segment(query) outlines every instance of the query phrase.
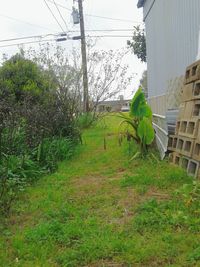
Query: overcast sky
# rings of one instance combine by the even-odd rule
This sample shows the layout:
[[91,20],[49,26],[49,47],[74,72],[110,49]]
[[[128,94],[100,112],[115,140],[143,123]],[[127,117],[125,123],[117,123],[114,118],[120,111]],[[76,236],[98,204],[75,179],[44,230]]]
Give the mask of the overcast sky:
[[[0,19],[0,59],[4,53],[11,55],[18,51],[18,46],[6,47],[1,47],[6,45],[39,40],[38,38],[18,41],[6,42],[2,42],[2,40],[27,36],[43,35],[61,32],[63,28],[66,31],[66,27],[52,0],[46,0],[46,1],[62,27],[59,26],[46,5],[44,0],[36,0],[32,1],[22,0],[15,1],[11,0],[7,0],[1,2]],[[134,25],[142,24],[142,9],[137,9],[137,0],[84,0],[83,5],[85,17],[85,23],[86,35],[121,35],[130,36],[132,31],[88,32],[86,30],[109,30],[118,29],[128,30],[132,29]],[[130,97],[132,91],[136,90],[143,71],[146,69],[146,65],[141,63],[133,54],[129,53],[125,59],[125,63],[129,64],[132,73],[137,73],[132,84],[125,93],[125,97]],[[103,49],[107,50],[112,49],[118,49],[126,47],[126,41],[131,38],[127,37],[122,37],[118,38],[114,37],[99,37],[97,43],[97,49]],[[73,4],[73,0],[55,0],[55,2],[67,8],[65,9],[58,5],[58,8],[66,22],[68,30],[79,30],[79,25],[74,26],[72,21],[71,12]],[[69,40],[62,43],[62,46],[69,50],[75,45],[78,46],[81,42]],[[49,39],[55,39],[51,35],[43,38],[44,40]],[[37,48],[39,44],[31,44],[31,46]],[[71,36],[78,35],[78,31],[77,33],[71,33]],[[110,19],[102,18],[98,17],[98,16],[111,18]],[[30,46],[28,44],[24,46],[26,48]],[[77,6],[76,1],[74,6]]]

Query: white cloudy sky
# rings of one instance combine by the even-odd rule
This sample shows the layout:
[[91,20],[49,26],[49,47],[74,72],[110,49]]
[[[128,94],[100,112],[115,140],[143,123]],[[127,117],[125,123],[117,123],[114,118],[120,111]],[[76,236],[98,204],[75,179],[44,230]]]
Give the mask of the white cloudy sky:
[[[16,1],[11,0],[1,1],[0,20],[0,59],[4,53],[11,55],[18,51],[18,47],[16,46],[3,47],[3,46],[22,42],[35,41],[40,39],[30,39],[19,41],[8,42],[2,41],[7,39],[16,38],[27,36],[42,35],[61,32],[61,28],[56,22],[52,15],[45,4],[44,0],[18,0]],[[142,9],[137,9],[137,0],[84,0],[83,3],[85,18],[85,23],[86,35],[123,35],[127,36],[131,35],[131,31],[97,32],[87,32],[87,30],[107,30],[120,29],[129,30],[139,23],[142,23]],[[136,90],[139,80],[144,69],[146,69],[146,65],[141,63],[133,54],[129,53],[125,59],[125,63],[129,64],[132,73],[137,73],[131,85],[125,93],[125,97],[130,97],[132,91]],[[124,38],[104,37],[98,39],[97,45],[97,49],[103,49],[107,50],[112,49],[117,49],[126,47],[126,41],[128,37]],[[59,5],[59,9],[66,22],[69,30],[79,30],[79,25],[73,26],[71,14],[71,10],[73,5],[73,0],[55,0],[55,2],[67,8],[66,10]],[[53,0],[46,0],[64,30],[66,30],[66,27],[53,3]],[[81,42],[69,40],[62,43],[62,46],[69,50],[74,44],[78,46]],[[95,16],[114,18],[114,20],[96,17]],[[50,36],[43,39],[54,39],[54,37]],[[38,44],[32,45],[37,49]],[[26,45],[25,48],[30,45]]]

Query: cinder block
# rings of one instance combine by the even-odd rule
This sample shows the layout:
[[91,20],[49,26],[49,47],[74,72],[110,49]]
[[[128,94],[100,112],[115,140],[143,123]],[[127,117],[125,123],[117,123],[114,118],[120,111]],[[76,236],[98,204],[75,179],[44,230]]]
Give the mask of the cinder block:
[[193,138],[197,138],[198,134],[199,124],[199,119],[191,119],[193,120],[189,120],[187,123],[187,127],[186,132],[187,137]]
[[168,150],[173,151],[175,151],[176,150],[177,142],[178,139],[177,136],[173,135],[170,135],[168,139]]
[[190,139],[187,140],[186,141],[185,139],[183,148],[182,153],[184,155],[190,157],[192,156],[194,144],[194,140]]
[[194,139],[190,138],[187,138],[182,136],[178,136],[177,146],[176,147],[176,151],[185,156],[190,157],[192,156],[194,144]]
[[179,120],[183,118],[184,118],[184,114],[186,103],[184,102],[182,102],[179,107],[179,110],[177,118]]
[[199,172],[199,162],[198,162],[194,160],[190,159],[188,164],[187,171],[188,175],[193,175],[191,176],[197,177]]
[[173,161],[174,164],[180,166],[181,159],[181,155],[177,153],[174,152],[174,156]]
[[187,171],[188,169],[190,159],[186,157],[181,157],[180,164],[181,167]]
[[169,154],[169,161],[174,164],[179,166],[181,161],[181,155],[175,152],[173,152]]
[[192,138],[196,138],[198,133],[199,125],[199,119],[194,119],[186,120],[187,119],[180,121],[180,125],[178,134],[185,137]]
[[184,144],[184,137],[178,137],[176,148],[176,151],[180,153],[182,153],[183,148]]
[[200,119],[199,122],[197,126],[196,140],[197,141],[199,141],[200,143]]
[[180,126],[181,121],[177,121],[176,123],[175,132],[176,136],[179,132]]
[[173,138],[174,137],[170,136],[168,138],[168,150],[172,151]]
[[198,61],[197,61],[186,68],[185,79],[185,84],[190,84],[188,83],[194,82],[200,79],[200,60]]
[[194,144],[194,148],[192,156],[192,158],[198,161],[200,161],[200,142],[198,141],[197,140]]
[[185,134],[187,129],[187,123],[188,121],[187,120],[183,120],[182,122],[181,120],[179,131],[180,134]]
[[194,94],[194,85],[196,84],[192,83],[191,83],[184,85],[182,89],[181,101],[183,102],[192,100],[194,97],[193,92]]
[[198,101],[194,101],[192,115],[194,117],[200,117],[200,100],[196,100]]
[[200,99],[200,80],[199,80],[195,82],[193,89],[193,98],[198,99]]
[[191,119],[193,115],[195,103],[195,101],[187,101],[189,102],[185,102],[185,107],[183,113],[183,115],[181,119]]

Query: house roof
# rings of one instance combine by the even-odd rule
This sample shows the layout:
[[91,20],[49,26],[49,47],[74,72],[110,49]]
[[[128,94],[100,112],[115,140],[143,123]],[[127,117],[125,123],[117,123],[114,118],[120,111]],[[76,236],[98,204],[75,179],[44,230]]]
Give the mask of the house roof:
[[139,8],[143,7],[146,0],[138,0],[137,7]]
[[128,102],[131,102],[131,99],[126,100],[124,99],[122,100],[108,100],[100,102],[99,105],[111,105],[112,106],[113,105],[122,104],[122,105]]

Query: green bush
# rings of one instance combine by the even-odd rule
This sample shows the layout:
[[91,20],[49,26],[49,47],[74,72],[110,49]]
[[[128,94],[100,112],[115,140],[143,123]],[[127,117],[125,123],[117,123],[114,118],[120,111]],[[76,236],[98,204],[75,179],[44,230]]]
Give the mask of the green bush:
[[85,113],[81,114],[78,118],[77,123],[80,128],[83,129],[90,127],[92,123],[93,123],[95,119],[92,113]]
[[9,155],[3,154],[0,164],[0,212],[7,214],[9,211],[13,201],[15,200],[19,192],[23,191],[27,185],[31,184],[43,174],[48,172],[52,172],[56,170],[58,161],[60,161],[69,158],[72,154],[74,145],[70,139],[66,138],[54,138],[52,139],[44,139],[41,145],[34,149],[29,151],[29,155]]
[[72,141],[68,138],[54,138],[50,139],[44,139],[37,149],[35,155],[37,158],[37,160],[41,166],[43,166],[46,170],[50,172],[54,171],[57,167],[57,162],[71,157],[73,150],[73,146]]
[[[26,59],[23,54],[18,54],[4,62],[0,68],[0,212],[8,213],[13,202],[21,191],[29,184],[35,181],[42,173],[52,172],[56,170],[58,161],[69,158],[73,151],[74,146],[80,138],[80,132],[76,124],[77,113],[79,113],[75,93],[64,88],[60,91],[55,89],[59,86],[54,82],[50,88],[47,78],[47,71],[40,66],[30,60]],[[53,72],[51,76],[55,78]]]
[[15,200],[18,193],[24,190],[27,185],[35,179],[42,174],[42,171],[38,164],[32,160],[31,160],[29,156],[24,156],[6,155],[4,154],[0,164],[0,212],[6,214],[9,212],[12,202]]

